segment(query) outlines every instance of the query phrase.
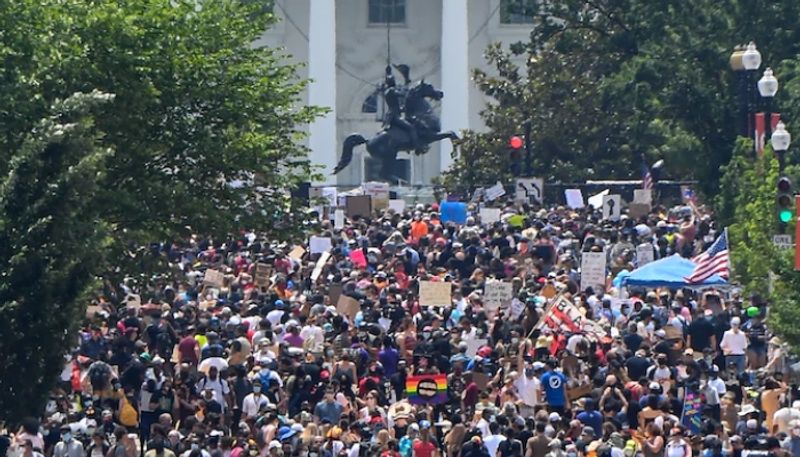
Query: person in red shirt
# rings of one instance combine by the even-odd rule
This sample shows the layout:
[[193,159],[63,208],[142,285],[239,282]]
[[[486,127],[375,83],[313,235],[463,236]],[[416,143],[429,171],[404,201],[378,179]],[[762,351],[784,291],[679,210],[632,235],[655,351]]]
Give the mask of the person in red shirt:
[[189,327],[182,332],[182,334],[178,348],[181,363],[189,363],[193,366],[195,366],[199,363],[200,353],[200,347],[198,342],[194,336],[194,327]]
[[414,441],[412,448],[414,457],[439,457],[438,446],[436,445],[435,438],[431,436],[431,432],[430,430],[431,426],[430,422],[426,420],[422,420],[419,424],[420,428],[420,437]]

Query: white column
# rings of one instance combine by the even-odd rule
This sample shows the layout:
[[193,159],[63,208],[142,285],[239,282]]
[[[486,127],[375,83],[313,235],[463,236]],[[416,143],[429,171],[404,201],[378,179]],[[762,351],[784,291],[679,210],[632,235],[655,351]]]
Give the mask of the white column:
[[[441,74],[444,97],[442,101],[442,131],[452,130],[458,132],[469,127],[469,86],[470,80],[468,58],[468,2],[464,0],[442,0]],[[447,139],[441,142],[441,171],[447,170],[453,161],[451,157],[452,145]]]
[[335,0],[309,0],[310,15],[309,20],[309,46],[308,67],[310,83],[308,89],[308,100],[310,105],[326,107],[331,110],[323,117],[319,117],[310,125],[309,134],[310,161],[314,165],[322,165],[323,180],[316,184],[332,184],[336,182],[331,173],[338,160],[337,149],[336,82],[336,27]]

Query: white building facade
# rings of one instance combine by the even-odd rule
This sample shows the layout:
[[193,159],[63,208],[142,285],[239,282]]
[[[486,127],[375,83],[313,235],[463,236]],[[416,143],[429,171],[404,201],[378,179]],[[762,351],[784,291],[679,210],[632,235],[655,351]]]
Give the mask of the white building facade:
[[[334,177],[330,172],[338,161],[344,137],[355,132],[369,138],[380,130],[383,103],[375,88],[382,82],[387,62],[409,65],[412,80],[424,79],[444,92],[444,100],[433,104],[442,117],[442,130],[482,129],[483,125],[478,114],[487,101],[470,80],[473,68],[489,69],[482,54],[490,43],[501,42],[506,46],[519,41],[526,41],[531,29],[533,0],[274,0],[273,10],[280,21],[264,34],[260,43],[284,48],[294,61],[303,64],[299,76],[312,80],[305,95],[308,104],[329,107],[330,113],[309,126],[309,146],[313,163],[322,167],[325,180],[318,184],[349,186],[376,179],[377,165],[368,159],[365,146],[356,147],[352,164]],[[410,184],[427,184],[452,163],[450,141],[432,145],[428,153],[420,156],[401,152],[399,158],[405,160],[402,174]],[[402,81],[400,74],[395,71],[395,79]]]

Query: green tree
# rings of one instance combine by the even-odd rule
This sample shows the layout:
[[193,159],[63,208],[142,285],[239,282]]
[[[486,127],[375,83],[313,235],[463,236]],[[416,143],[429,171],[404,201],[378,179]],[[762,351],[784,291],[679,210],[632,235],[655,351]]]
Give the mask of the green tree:
[[[274,21],[272,13],[259,2],[240,0],[20,0],[0,9],[0,60],[4,61],[5,77],[0,77],[0,91],[11,95],[0,100],[0,151],[13,152],[38,119],[47,116],[52,101],[77,91],[100,90],[117,95],[96,121],[105,133],[104,143],[118,151],[104,180],[101,204],[115,240],[122,244],[166,240],[185,232],[186,225],[207,234],[223,235],[241,227],[256,227],[276,238],[290,237],[300,225],[286,209],[292,203],[284,191],[310,179],[313,171],[302,143],[302,127],[322,110],[301,105],[301,95],[306,83],[298,78],[295,66],[284,63],[284,55],[257,42]],[[237,181],[246,185],[230,186]]]
[[546,0],[535,3],[537,10],[529,42],[515,44],[507,51],[494,44],[486,53],[492,72],[475,71],[473,75],[478,88],[491,100],[481,114],[488,131],[467,133],[461,145],[461,154],[443,182],[451,186],[490,183],[510,176],[509,167],[497,166],[483,171],[474,182],[470,165],[476,161],[508,165],[507,138],[522,131],[522,122],[531,121],[535,174],[554,181],[640,177],[641,153],[650,162],[664,158],[668,177],[699,179],[707,193],[715,193],[719,177],[718,168],[728,162],[736,134],[733,74],[727,61],[734,45],[749,39],[757,42],[767,63],[777,66],[785,60],[794,59],[799,50],[797,28],[791,25],[800,11],[798,4],[787,0],[756,8],[738,0],[701,0],[690,4],[642,0]]
[[65,362],[63,356],[75,343],[76,317],[83,314],[85,307],[81,298],[94,281],[95,269],[101,259],[98,253],[106,242],[106,232],[97,203],[110,149],[99,146],[102,141],[92,115],[113,97],[95,92],[90,94],[77,94],[52,106],[53,115],[39,122],[25,139],[9,164],[9,173],[0,183],[0,284],[0,351],[4,373],[0,377],[0,419],[14,422],[39,411]]

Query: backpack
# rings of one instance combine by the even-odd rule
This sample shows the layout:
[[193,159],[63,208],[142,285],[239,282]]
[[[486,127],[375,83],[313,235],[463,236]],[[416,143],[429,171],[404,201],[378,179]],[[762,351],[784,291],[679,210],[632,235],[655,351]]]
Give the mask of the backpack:
[[127,427],[133,427],[138,426],[138,414],[134,407],[131,404],[127,397],[123,397],[123,404],[120,411],[119,418],[121,424]]

